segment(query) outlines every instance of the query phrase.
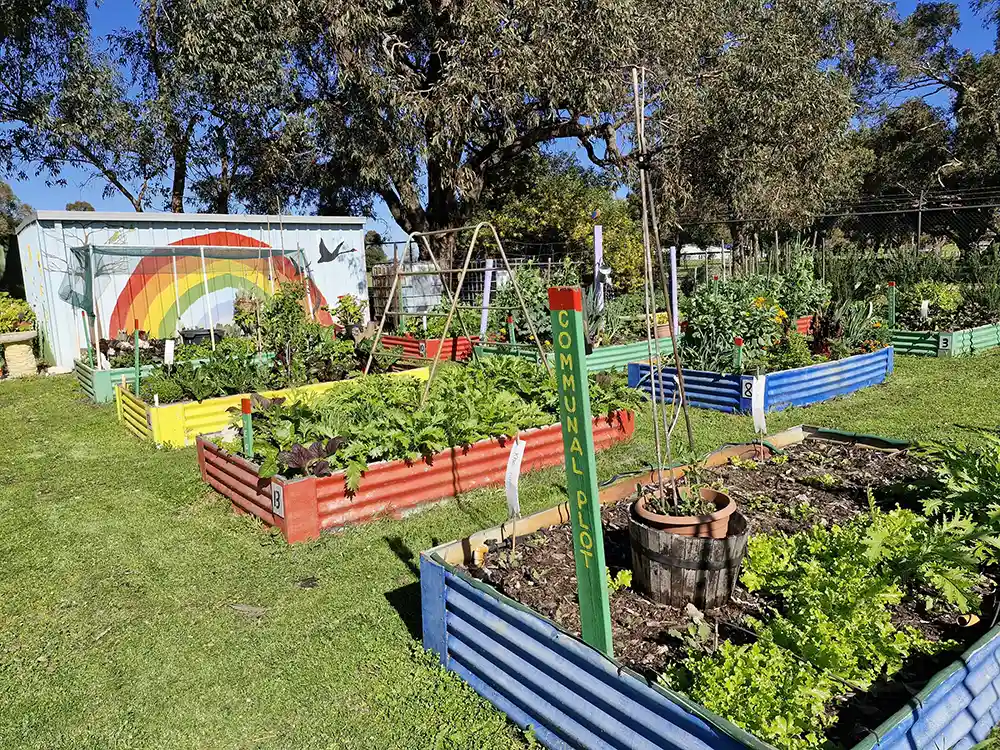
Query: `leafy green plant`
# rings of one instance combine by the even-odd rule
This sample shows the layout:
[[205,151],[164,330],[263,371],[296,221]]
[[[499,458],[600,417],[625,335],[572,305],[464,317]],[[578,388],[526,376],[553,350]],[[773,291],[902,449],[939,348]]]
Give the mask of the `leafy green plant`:
[[347,294],[338,296],[336,305],[332,311],[333,317],[338,324],[345,328],[355,325],[359,325],[363,322],[364,316],[364,309],[359,299],[352,294]]
[[5,292],[0,292],[0,334],[10,333],[31,330],[35,325],[35,315],[26,301],[15,298]]
[[611,593],[616,593],[622,589],[631,587],[633,575],[631,570],[619,570],[616,575],[612,578],[610,571],[606,569],[606,579],[608,588]]
[[830,709],[838,685],[813,666],[772,642],[756,642],[741,646],[724,640],[714,654],[693,656],[660,678],[663,684],[683,691],[700,704],[721,715],[765,741],[785,750],[804,750],[823,746],[825,739],[823,732],[836,720]]
[[981,445],[970,445],[957,441],[925,443],[918,448],[919,454],[929,460],[933,475],[932,480],[920,487],[923,512],[932,518],[948,522],[954,519],[967,519],[987,535],[975,545],[977,554],[983,560],[992,564],[1000,562],[996,544],[1000,533],[1000,434],[993,432],[981,432]]
[[700,652],[711,653],[714,649],[714,631],[707,621],[703,613],[693,604],[689,602],[685,607],[685,611],[688,621],[683,630],[675,629],[668,629],[668,635],[680,641],[688,654],[695,654]]
[[[293,476],[302,470],[282,461],[282,454],[297,445],[307,446],[336,437],[342,439],[333,452],[323,456],[332,471],[345,470],[348,489],[355,490],[371,461],[392,460],[418,461],[453,446],[466,446],[484,438],[515,435],[521,430],[552,424],[558,416],[558,391],[545,369],[520,358],[495,357],[463,366],[444,366],[433,382],[427,403],[419,409],[423,384],[409,378],[387,378],[376,376],[356,380],[322,396],[287,402],[256,400],[253,415],[255,457],[264,476],[279,472]],[[607,375],[590,379],[592,408],[595,415],[638,404],[637,392],[623,385],[623,377]]]

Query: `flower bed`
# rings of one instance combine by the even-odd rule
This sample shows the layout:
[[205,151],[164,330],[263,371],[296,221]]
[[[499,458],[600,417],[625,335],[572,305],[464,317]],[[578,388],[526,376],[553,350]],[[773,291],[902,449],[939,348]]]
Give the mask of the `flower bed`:
[[[199,438],[197,442],[199,461],[204,481],[230,500],[237,510],[254,515],[269,525],[278,527],[289,542],[298,542],[316,538],[324,531],[364,522],[388,515],[398,516],[421,505],[457,496],[474,489],[503,482],[512,442],[506,438],[490,438],[465,447],[451,448],[416,461],[397,460],[370,464],[362,475],[357,490],[350,492],[345,470],[324,477],[310,476],[289,479],[279,476],[261,478],[259,466],[229,452],[210,440]],[[520,471],[525,472],[560,464],[564,458],[560,424],[522,431],[519,436],[526,444]],[[595,449],[600,450],[631,436],[634,431],[634,412],[620,411],[594,419]]]
[[[780,675],[750,670],[720,678],[726,686],[708,702],[720,705],[715,712],[654,677],[693,664],[724,663],[723,655],[745,656],[772,646],[746,628],[762,630],[783,597],[751,585],[707,620],[718,627],[718,642],[712,647],[712,628],[692,629],[687,611],[653,604],[626,587],[610,595],[616,660],[578,641],[579,618],[575,594],[567,503],[421,553],[421,596],[424,645],[483,696],[548,747],[634,747],[769,748],[773,746],[734,723],[749,723],[746,712],[766,707],[776,694],[786,699],[797,672],[809,667],[809,645],[793,638],[788,647],[803,651]],[[827,682],[843,697],[834,701],[819,688],[804,688],[805,704],[785,703],[822,729],[811,735],[782,713],[764,724],[776,747],[820,747],[827,739],[863,750],[874,748],[925,749],[968,746],[984,739],[1000,717],[1000,697],[995,687],[1000,628],[958,628],[947,611],[913,617],[928,589],[907,582],[905,603],[892,607],[893,597],[857,600],[891,618],[863,635],[899,646],[910,642],[913,653],[890,667],[895,680]],[[816,504],[789,502],[799,490],[757,497],[754,487],[786,475],[796,465],[776,466],[756,484],[739,479],[749,477],[751,446],[734,446],[711,455],[701,467],[715,472],[752,513],[758,531],[796,533],[813,526],[821,529],[813,545],[829,538],[840,527],[867,530],[865,485],[891,488],[914,469],[899,442],[801,426],[768,438],[772,449],[787,449],[798,466],[794,481],[809,489]],[[630,566],[627,521],[621,529],[622,501],[634,493],[636,477],[605,485],[601,494],[609,569]],[[828,468],[827,456],[853,470],[836,469],[841,486],[832,488],[824,475],[804,476],[801,471]],[[862,561],[899,543],[901,533],[880,537],[888,547],[859,546]],[[854,640],[832,620],[824,636],[853,646]],[[879,512],[877,521],[914,519],[909,511]],[[754,574],[767,567],[766,547],[760,548]],[[956,633],[967,648],[940,640]],[[777,537],[776,554],[795,546]],[[886,655],[856,648],[877,663]],[[829,721],[832,709],[842,714],[839,725]],[[926,685],[911,699],[910,684]],[[509,540],[518,537],[516,560]]]
[[[231,421],[230,409],[238,408],[244,398],[248,398],[251,394],[247,393],[206,399],[202,401],[184,401],[168,404],[148,403],[119,384],[113,387],[118,418],[130,432],[143,439],[151,440],[160,446],[179,447],[193,444],[197,436],[221,432]],[[261,395],[271,398],[323,393],[353,381],[343,380],[333,382],[317,383],[291,388],[269,391]],[[404,376],[426,380],[429,371],[426,367],[389,374],[395,376]]]
[[[793,369],[763,375],[765,384],[764,411],[779,411],[792,406],[805,406],[848,394],[869,386],[884,382],[893,369],[893,347],[887,347],[878,351]],[[685,395],[692,406],[732,413],[746,413],[751,410],[754,382],[754,376],[684,369]],[[653,372],[649,362],[633,362],[628,365],[629,385],[651,395]],[[672,399],[674,391],[671,367],[664,367],[657,394],[662,401]]]
[[442,346],[440,338],[415,338],[411,336],[383,336],[379,342],[387,349],[402,348],[403,357],[422,358],[435,358],[441,350],[440,359],[444,360],[461,361],[467,360],[472,354],[474,345],[480,341],[478,337],[470,338],[462,336],[447,338]]

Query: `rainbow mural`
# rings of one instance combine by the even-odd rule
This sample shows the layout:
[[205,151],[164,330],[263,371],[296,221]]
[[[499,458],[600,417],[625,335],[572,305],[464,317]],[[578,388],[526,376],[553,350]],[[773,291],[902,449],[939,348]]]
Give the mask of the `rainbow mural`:
[[[212,319],[216,322],[231,317],[231,299],[213,302],[212,297],[220,293],[246,291],[269,296],[272,286],[270,273],[273,269],[273,288],[287,281],[301,281],[303,277],[296,263],[285,256],[274,256],[269,260],[267,252],[262,252],[261,257],[205,258],[205,270],[208,280],[208,300],[204,299],[206,295],[200,255],[158,256],[144,257],[133,272],[118,298],[110,318],[108,330],[112,336],[121,331],[132,332],[135,320],[139,321],[140,329],[155,337],[166,338],[174,335],[183,316],[187,313],[189,322],[194,314],[197,325],[208,325],[208,305],[212,305]],[[268,244],[232,231],[216,231],[176,241],[172,246],[202,246],[268,249]],[[317,321],[325,325],[332,325],[332,318],[325,308],[328,303],[313,281],[307,281]]]

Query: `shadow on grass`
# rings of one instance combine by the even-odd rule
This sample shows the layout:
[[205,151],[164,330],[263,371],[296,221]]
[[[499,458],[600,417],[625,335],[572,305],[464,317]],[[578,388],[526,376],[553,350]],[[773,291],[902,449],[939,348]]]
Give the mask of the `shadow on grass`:
[[422,641],[422,628],[420,586],[418,581],[385,593],[385,598],[392,608],[396,610],[412,638],[417,641]]

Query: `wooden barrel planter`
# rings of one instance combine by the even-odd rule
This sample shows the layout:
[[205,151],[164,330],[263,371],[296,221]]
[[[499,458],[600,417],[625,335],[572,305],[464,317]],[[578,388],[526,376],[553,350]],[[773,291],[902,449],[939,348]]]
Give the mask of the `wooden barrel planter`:
[[722,538],[709,538],[682,535],[654,527],[636,514],[634,506],[629,523],[632,557],[633,583],[636,589],[660,603],[683,608],[689,601],[703,611],[720,607],[729,600],[737,582],[748,539],[748,526],[746,518],[737,511],[729,515],[728,534]]

